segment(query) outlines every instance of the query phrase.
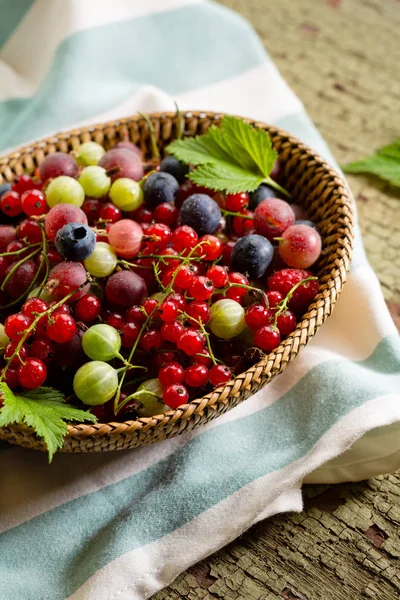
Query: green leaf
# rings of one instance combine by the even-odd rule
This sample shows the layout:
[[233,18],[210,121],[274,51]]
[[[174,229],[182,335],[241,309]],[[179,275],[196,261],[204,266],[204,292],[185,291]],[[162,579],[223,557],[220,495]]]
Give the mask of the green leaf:
[[400,187],[400,137],[391,144],[378,149],[375,154],[364,159],[353,162],[343,166],[343,170],[348,173],[362,173],[374,175],[388,182],[395,187]]
[[168,146],[166,150],[180,161],[197,167],[190,173],[189,178],[196,183],[217,191],[224,191],[228,193],[249,192],[254,191],[261,183],[266,182],[275,187],[282,189],[268,178],[278,155],[272,147],[271,141],[267,132],[261,129],[257,129],[242,120],[232,116],[224,116],[221,121],[221,127],[211,126],[205,135],[175,141]]
[[50,462],[57,449],[62,446],[63,440],[68,430],[68,421],[84,421],[97,422],[96,416],[87,411],[77,409],[67,404],[62,393],[51,388],[42,387],[15,395],[10,389],[5,382],[0,382],[0,394],[3,400],[3,406],[0,411],[0,426],[6,426],[12,423],[19,423],[23,422],[34,429],[38,436],[43,438],[47,448]]

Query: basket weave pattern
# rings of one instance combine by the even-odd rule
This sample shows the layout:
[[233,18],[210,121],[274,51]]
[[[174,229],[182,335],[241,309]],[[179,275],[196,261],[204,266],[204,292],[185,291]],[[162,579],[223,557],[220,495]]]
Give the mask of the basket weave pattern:
[[[199,426],[229,410],[265,386],[272,378],[281,373],[313,336],[331,313],[345,281],[352,254],[354,216],[351,194],[346,184],[336,171],[308,147],[286,132],[274,127],[248,120],[250,123],[269,132],[273,145],[278,152],[283,168],[284,185],[317,225],[323,240],[323,251],[317,265],[320,285],[319,293],[293,333],[284,340],[279,347],[238,377],[201,398],[179,408],[158,416],[119,423],[71,425],[61,452],[95,452],[128,449],[169,438]],[[140,146],[145,157],[150,158],[150,141],[148,127],[142,116],[129,118],[61,133],[20,149],[0,159],[0,183],[13,180],[25,172],[34,170],[48,154],[58,151],[68,152],[77,148],[81,143],[92,140],[110,148],[120,141],[129,139]],[[151,117],[159,147],[161,152],[177,135],[177,116],[173,113],[151,113]],[[22,425],[11,425],[0,429],[0,438],[15,444],[44,451],[44,445],[29,427]],[[204,134],[212,123],[218,124],[222,115],[214,113],[187,112],[183,115],[185,136]]]

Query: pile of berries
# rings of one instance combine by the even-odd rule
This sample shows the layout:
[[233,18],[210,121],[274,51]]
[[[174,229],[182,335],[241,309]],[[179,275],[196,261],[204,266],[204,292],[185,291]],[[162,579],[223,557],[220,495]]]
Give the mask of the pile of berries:
[[265,354],[273,350],[290,334],[318,291],[318,280],[310,270],[321,254],[321,238],[315,225],[309,221],[299,205],[289,202],[273,188],[263,184],[253,193],[224,194],[196,186],[188,179],[189,167],[168,156],[148,170],[142,160],[140,150],[130,142],[122,142],[107,153],[103,147],[91,141],[81,145],[75,154],[57,153],[47,156],[33,176],[24,174],[16,183],[0,185],[0,318],[0,378],[13,389],[54,385],[68,394],[72,402],[90,405],[101,421],[149,416],[175,408],[232,379],[255,361],[254,347]]

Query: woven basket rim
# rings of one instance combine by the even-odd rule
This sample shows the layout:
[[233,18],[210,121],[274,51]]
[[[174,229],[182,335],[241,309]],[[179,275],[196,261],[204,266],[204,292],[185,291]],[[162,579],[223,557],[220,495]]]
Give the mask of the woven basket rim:
[[[227,404],[226,399],[246,390],[246,380],[252,381],[264,369],[274,363],[279,352],[285,354],[297,338],[304,322],[315,320],[317,312],[322,308],[318,305],[321,301],[325,302],[323,292],[320,290],[304,316],[297,324],[296,329],[286,337],[277,348],[235,379],[213,390],[209,394],[162,414],[147,418],[141,417],[135,420],[90,424],[81,423],[68,426],[67,438],[85,438],[93,435],[98,439],[107,435],[114,435],[112,431],[116,428],[115,435],[123,435],[124,429],[145,431],[167,423],[172,424],[179,420],[190,419],[194,412],[202,416],[206,408],[212,408],[221,402]],[[307,157],[312,159],[334,182],[336,187],[340,187],[340,194],[343,199],[342,205],[346,207],[346,215],[349,221],[346,225],[346,238],[351,242],[343,248],[343,255],[338,257],[337,270],[341,269],[342,285],[336,288],[336,297],[339,296],[345,280],[345,275],[349,270],[354,240],[354,201],[350,190],[346,182],[338,171],[310,147],[295,136],[285,130],[261,121],[235,115],[252,125],[266,130],[271,134],[278,136],[299,148]],[[145,120],[139,115],[132,116],[71,129],[66,129],[33,142],[18,147],[0,157],[0,183],[3,178],[2,173],[13,161],[17,161],[23,157],[58,143],[62,140],[66,141],[86,133],[93,135],[96,131],[103,132],[110,128],[128,127],[135,123],[142,122],[145,127]],[[183,119],[198,118],[208,118],[218,123],[223,116],[230,113],[207,111],[187,110],[182,112]],[[177,113],[170,111],[144,113],[151,119],[177,119]],[[8,428],[18,432],[32,432],[31,428],[22,423],[9,425]],[[315,334],[321,325],[314,326],[314,331],[307,333],[306,344]],[[235,381],[243,375],[247,375],[244,385],[235,386]],[[295,358],[298,352],[288,352],[286,365]],[[245,393],[240,403],[250,395]],[[272,377],[284,370],[285,366],[276,373]],[[324,315],[324,321],[328,315]],[[326,282],[330,279],[325,277]]]

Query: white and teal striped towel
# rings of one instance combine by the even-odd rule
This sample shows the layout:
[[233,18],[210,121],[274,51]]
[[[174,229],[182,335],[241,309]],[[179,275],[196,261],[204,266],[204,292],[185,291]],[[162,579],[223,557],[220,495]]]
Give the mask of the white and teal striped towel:
[[[92,455],[57,455],[49,467],[46,456],[5,445],[0,448],[0,598],[6,600],[134,600],[148,598],[195,562],[223,546],[260,519],[282,511],[302,509],[300,486],[305,479],[328,482],[359,479],[400,467],[400,367],[399,342],[376,279],[367,262],[358,237],[351,275],[332,317],[286,372],[249,400],[203,428],[153,446],[127,452]],[[229,112],[271,122],[286,128],[331,160],[329,151],[294,94],[282,79],[251,28],[240,17],[216,4],[195,0],[0,0],[0,145],[3,150],[65,127],[129,115],[137,111],[173,109],[173,99],[184,109],[206,109]]]

